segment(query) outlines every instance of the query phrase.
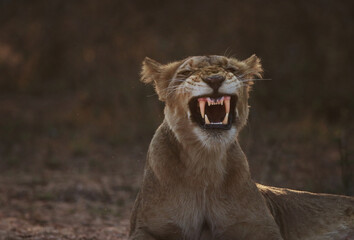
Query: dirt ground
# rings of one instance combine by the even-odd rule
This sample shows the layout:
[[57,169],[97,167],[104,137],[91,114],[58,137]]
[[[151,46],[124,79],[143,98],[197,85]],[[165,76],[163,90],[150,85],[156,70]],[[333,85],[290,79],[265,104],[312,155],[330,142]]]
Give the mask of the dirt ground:
[[[50,175],[50,179],[47,183],[39,182],[34,185],[28,182],[34,180],[24,176],[20,176],[21,180],[15,185],[12,181],[11,185],[2,178],[1,193],[2,197],[1,201],[0,224],[0,239],[102,239],[126,239],[128,228],[128,218],[132,200],[132,190],[123,186],[112,184],[101,186],[97,183],[101,181],[107,181],[108,177],[102,177],[96,181],[82,177],[75,176],[66,178]],[[110,194],[111,189],[115,189],[115,194]],[[38,181],[45,181],[49,179],[42,179]],[[53,191],[58,197],[52,195]]]
[[129,170],[133,168],[126,166],[128,160],[121,157],[115,169],[110,172],[101,172],[85,170],[70,170],[62,171],[50,170],[12,171],[1,174],[0,181],[0,239],[47,239],[126,239],[129,225],[129,215],[138,187],[135,183],[139,182]]
[[126,239],[129,225],[128,221],[131,207],[138,189],[137,183],[139,179],[135,179],[130,171],[131,167],[127,167],[125,160],[121,157],[115,169],[110,172],[101,172],[85,170],[70,170],[62,171],[50,170],[12,171],[1,174],[0,181],[0,239],[47,239]]

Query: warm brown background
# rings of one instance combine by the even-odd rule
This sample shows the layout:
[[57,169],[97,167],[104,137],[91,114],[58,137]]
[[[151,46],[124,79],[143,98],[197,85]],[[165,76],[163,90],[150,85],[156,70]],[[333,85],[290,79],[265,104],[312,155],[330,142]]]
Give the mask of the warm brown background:
[[190,55],[219,54],[244,59],[255,52],[262,59],[265,70],[265,77],[273,80],[257,82],[252,93],[250,123],[243,131],[241,141],[250,162],[252,174],[257,181],[267,184],[311,191],[353,195],[354,191],[354,81],[353,77],[354,35],[354,1],[319,0],[315,1],[263,1],[259,0],[237,1],[112,1],[59,1],[0,0],[0,239],[119,239],[125,236],[130,209],[140,182],[148,143],[163,117],[162,107],[150,86],[145,86],[138,81],[141,62],[146,55],[162,62],[177,60]]

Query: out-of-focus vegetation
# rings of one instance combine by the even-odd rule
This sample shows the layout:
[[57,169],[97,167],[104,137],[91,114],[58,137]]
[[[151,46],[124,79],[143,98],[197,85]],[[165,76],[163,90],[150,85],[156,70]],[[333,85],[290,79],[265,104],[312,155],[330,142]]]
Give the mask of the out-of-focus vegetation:
[[[112,177],[119,183],[100,185],[121,208],[129,209],[135,194],[130,195],[123,200],[117,195],[115,189],[129,186],[127,192],[136,193],[148,143],[163,117],[163,104],[158,101],[151,87],[138,83],[141,60],[148,56],[164,63],[192,55],[219,54],[243,59],[255,53],[262,59],[266,77],[273,80],[256,82],[250,99],[251,109],[250,122],[241,135],[241,142],[249,160],[254,178],[262,183],[320,192],[354,194],[354,188],[354,123],[354,81],[352,76],[354,48],[354,1],[277,1],[273,0],[223,1],[115,1],[111,0],[59,1],[0,0],[0,168],[3,197],[0,202],[8,210],[0,212],[0,216],[21,216],[36,223],[36,218],[16,205],[6,205],[9,201],[22,199],[23,206],[40,201],[65,202],[60,196],[70,191],[72,182],[83,187],[88,194],[76,194],[73,202],[90,201],[85,212],[97,207],[90,193],[92,186],[86,180],[95,175],[100,183],[103,177]],[[53,176],[69,176],[60,191],[50,178]],[[33,192],[23,197],[22,182]],[[31,183],[39,177],[41,184]],[[120,219],[116,212],[109,216]]]

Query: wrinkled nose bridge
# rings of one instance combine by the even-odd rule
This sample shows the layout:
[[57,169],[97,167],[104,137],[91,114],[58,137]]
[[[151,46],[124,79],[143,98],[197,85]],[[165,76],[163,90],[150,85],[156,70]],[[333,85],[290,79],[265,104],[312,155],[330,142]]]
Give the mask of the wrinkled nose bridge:
[[208,84],[215,92],[219,89],[222,83],[225,79],[225,77],[221,75],[212,75],[210,76],[209,76],[202,78],[204,82]]

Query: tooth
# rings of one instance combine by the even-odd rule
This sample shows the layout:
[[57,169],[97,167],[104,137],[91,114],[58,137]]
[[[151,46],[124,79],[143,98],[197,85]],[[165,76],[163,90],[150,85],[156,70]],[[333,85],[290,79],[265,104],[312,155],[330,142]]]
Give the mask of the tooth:
[[206,114],[205,115],[205,122],[206,124],[210,124],[210,122]]
[[212,105],[211,104],[211,100],[208,96],[208,98],[206,98],[207,103],[208,101],[208,106]]
[[230,111],[230,98],[225,98],[224,105],[225,103],[225,109],[226,113],[229,113]]
[[205,110],[205,102],[206,101],[202,100],[200,102],[199,100],[199,105],[200,111],[202,118],[204,118]]
[[222,120],[222,124],[227,125],[228,123],[228,119],[229,113],[226,113],[226,114],[223,121]]

